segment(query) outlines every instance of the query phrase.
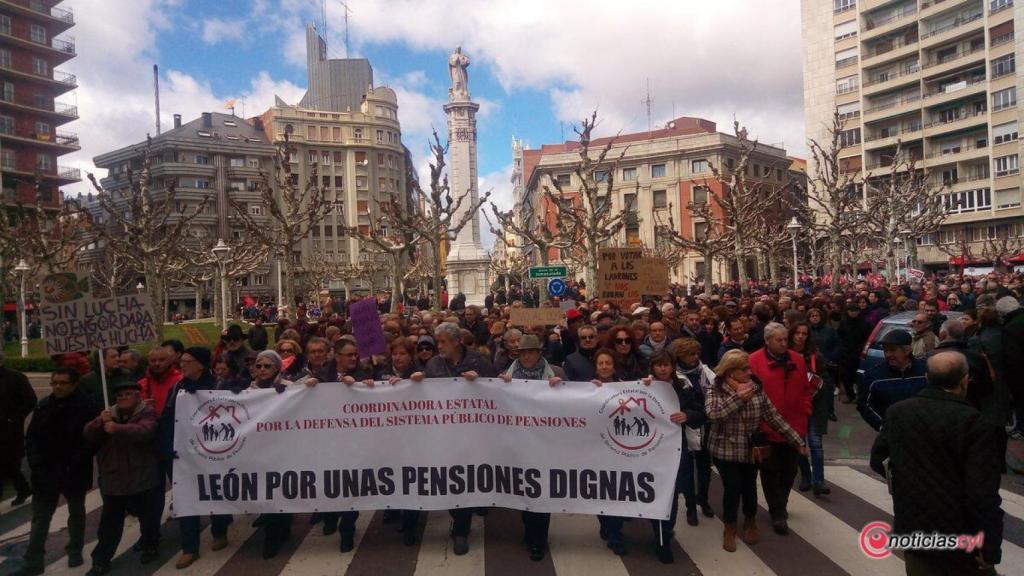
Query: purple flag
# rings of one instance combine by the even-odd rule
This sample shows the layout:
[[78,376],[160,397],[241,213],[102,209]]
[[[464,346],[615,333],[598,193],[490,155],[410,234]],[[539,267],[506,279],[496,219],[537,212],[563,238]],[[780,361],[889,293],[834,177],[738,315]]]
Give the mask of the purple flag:
[[356,339],[359,353],[361,358],[366,358],[372,355],[382,355],[387,353],[387,347],[382,328],[375,298],[366,298],[349,305],[349,313],[352,324],[353,334]]

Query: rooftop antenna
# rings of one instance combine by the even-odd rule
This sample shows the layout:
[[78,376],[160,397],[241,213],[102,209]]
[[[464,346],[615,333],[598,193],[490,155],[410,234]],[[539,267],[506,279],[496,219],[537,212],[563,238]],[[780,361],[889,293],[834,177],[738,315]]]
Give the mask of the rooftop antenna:
[[343,41],[345,48],[345,57],[350,58],[349,22],[349,14],[351,11],[344,0],[338,0],[343,9],[344,33]]
[[159,88],[158,65],[154,63],[153,68],[154,87],[155,105],[155,126],[157,135],[161,134],[160,108],[159,97]]
[[649,77],[646,80],[646,94],[644,100],[641,101],[646,107],[647,120],[648,128],[648,132],[651,132],[652,128],[651,107],[653,100],[650,94],[650,88]]
[[564,131],[564,121],[560,121],[560,137],[562,142],[566,141],[565,140]]

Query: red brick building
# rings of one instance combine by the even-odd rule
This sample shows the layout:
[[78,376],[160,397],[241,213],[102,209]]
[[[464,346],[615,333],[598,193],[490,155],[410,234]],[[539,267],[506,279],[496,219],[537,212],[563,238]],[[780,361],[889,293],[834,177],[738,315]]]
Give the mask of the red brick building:
[[61,0],[0,0],[0,169],[4,202],[34,202],[36,177],[40,180],[39,192],[44,202],[58,205],[61,199],[60,187],[80,180],[80,170],[59,165],[60,156],[80,149],[77,134],[63,130],[62,126],[78,118],[77,106],[60,101],[62,96],[78,87],[75,76],[56,69],[76,55],[74,41],[64,34],[74,26],[74,15],[68,8],[57,7]]

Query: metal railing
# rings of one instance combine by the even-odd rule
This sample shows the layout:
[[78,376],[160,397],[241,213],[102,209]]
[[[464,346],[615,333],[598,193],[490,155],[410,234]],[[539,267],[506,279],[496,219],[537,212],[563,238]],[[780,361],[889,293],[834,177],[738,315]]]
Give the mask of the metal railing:
[[920,36],[922,40],[974,22],[983,18],[983,12],[978,12],[980,13],[969,15],[966,17],[958,17],[952,22],[924,33]]
[[62,39],[54,38],[52,41],[52,47],[56,50],[70,54],[74,55],[76,50],[75,43],[73,39]]
[[865,138],[865,142],[869,142],[891,138],[915,132],[921,131],[923,126],[920,123],[903,127],[899,130],[882,133],[874,133],[870,134]]
[[841,60],[836,61],[835,68],[838,69],[853,65],[858,61],[858,56],[854,56],[848,57]]
[[54,112],[61,115],[74,118],[78,118],[78,113],[77,106],[66,104],[59,102],[41,103],[19,94],[7,95],[0,93],[0,102],[5,102],[17,105],[50,112]]
[[[70,24],[74,24],[74,18],[73,11],[69,8],[64,8],[52,7],[49,11],[49,15],[54,18]],[[45,8],[40,12],[46,13]]]
[[924,68],[928,68],[953,62],[960,59],[975,53],[984,52],[985,50],[985,46],[979,46],[979,47],[963,49],[957,49],[954,53],[940,57],[934,56],[927,59],[924,64]]
[[916,6],[910,6],[900,10],[894,11],[887,15],[879,18],[866,17],[865,26],[865,30],[872,30],[909,17],[916,14],[917,10]]
[[73,74],[57,70],[53,70],[53,80],[71,86],[77,86],[77,77]]
[[1011,31],[1007,33],[990,39],[990,47],[995,47],[1013,41],[1015,37],[1014,33],[1015,32]]
[[853,84],[837,85],[836,90],[836,95],[841,95],[857,91],[859,88],[858,84],[855,83]]
[[902,77],[920,73],[920,67],[915,65],[910,67],[904,68],[897,72],[893,73],[888,73],[876,75],[870,80],[864,83],[864,87],[868,87],[887,82]]
[[895,101],[884,104],[871,107],[866,109],[865,112],[868,113],[885,110],[909,103],[921,100],[921,94],[914,94],[906,96],[900,98]]
[[984,77],[969,80],[963,87],[957,89],[948,91],[938,90],[927,92],[923,98],[926,99],[957,93],[961,90],[980,84],[984,84],[988,80]]
[[1013,6],[1014,2],[1012,0],[1001,5],[996,1],[990,2],[990,9],[989,14],[995,14]]
[[70,179],[81,180],[81,172],[79,168],[76,168],[59,165],[57,171],[57,176],[62,179]]
[[955,123],[963,120],[967,120],[981,116],[987,115],[987,110],[981,110],[983,111],[971,112],[970,114],[958,115],[952,119],[944,120],[942,119],[934,120],[925,124],[925,128],[930,128],[936,126],[940,126]]
[[987,149],[988,147],[987,141],[984,144],[980,145],[975,144],[959,146],[945,150],[941,150],[931,153],[926,156],[927,159],[931,159],[954,155],[981,149]]
[[870,50],[863,56],[866,58],[874,57],[880,55],[911,45],[917,44],[919,40],[917,35],[910,39],[903,37],[897,37],[895,40],[880,42]]
[[76,133],[70,132],[57,131],[55,135],[55,140],[57,144],[72,146],[78,146],[80,142],[78,135]]

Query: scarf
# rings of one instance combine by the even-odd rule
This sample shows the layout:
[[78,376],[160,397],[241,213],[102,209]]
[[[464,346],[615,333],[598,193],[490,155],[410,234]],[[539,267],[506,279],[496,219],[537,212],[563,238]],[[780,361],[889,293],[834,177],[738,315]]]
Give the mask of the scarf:
[[677,363],[675,373],[677,378],[693,387],[700,387],[702,390],[711,384],[704,381],[706,376],[703,364],[699,363],[695,367],[689,368]]
[[540,358],[537,364],[532,368],[526,368],[522,366],[518,360],[513,361],[508,370],[514,379],[542,380],[546,380],[554,376],[554,372],[550,367],[545,358]]

